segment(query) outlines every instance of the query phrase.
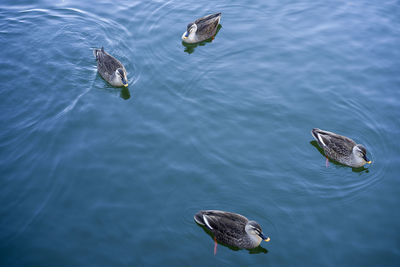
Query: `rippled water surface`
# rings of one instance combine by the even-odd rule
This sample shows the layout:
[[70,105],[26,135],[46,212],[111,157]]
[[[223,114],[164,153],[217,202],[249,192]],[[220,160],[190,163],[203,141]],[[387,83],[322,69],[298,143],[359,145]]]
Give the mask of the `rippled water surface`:
[[[400,1],[310,1],[260,1],[68,1],[6,1],[0,3],[0,266],[337,266],[400,266],[400,144]],[[213,240],[193,220],[193,215],[200,209],[220,209],[239,213],[259,222],[271,240],[256,251],[236,250],[220,245],[217,255],[213,256]],[[315,127],[343,134],[366,146],[373,163],[359,170],[332,163],[326,168],[325,158],[309,132]],[[112,88],[98,75],[92,49],[102,46],[124,64],[128,72],[129,88]],[[183,45],[180,38],[188,23],[199,17],[215,12],[222,12],[221,26],[215,38],[199,45]]]

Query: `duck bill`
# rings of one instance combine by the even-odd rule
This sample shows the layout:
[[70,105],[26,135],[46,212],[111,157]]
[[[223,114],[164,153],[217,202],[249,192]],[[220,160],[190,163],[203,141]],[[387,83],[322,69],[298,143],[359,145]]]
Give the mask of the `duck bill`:
[[189,35],[189,32],[185,32],[185,35],[184,33],[183,39],[187,39]]
[[366,163],[370,164],[373,162],[370,160],[365,156],[364,157],[364,161],[365,159]]
[[125,78],[122,78],[122,82],[124,87],[127,87],[128,85],[128,83]]
[[269,242],[270,240],[270,238],[265,236],[263,233],[260,233],[259,235],[265,242]]

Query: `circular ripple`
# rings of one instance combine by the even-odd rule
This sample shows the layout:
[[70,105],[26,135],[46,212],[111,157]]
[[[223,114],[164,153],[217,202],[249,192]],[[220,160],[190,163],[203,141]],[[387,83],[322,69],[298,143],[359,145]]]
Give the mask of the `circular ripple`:
[[[341,111],[336,115],[341,118],[338,122],[337,128],[323,129],[335,132],[350,137],[357,143],[363,144],[367,149],[369,158],[374,162],[361,168],[353,168],[338,164],[330,161],[329,167],[325,167],[325,157],[322,151],[314,141],[310,142],[313,157],[309,157],[310,161],[305,170],[312,170],[316,171],[316,175],[312,177],[304,177],[303,182],[309,193],[323,198],[334,199],[342,201],[352,201],[361,193],[376,185],[384,178],[387,166],[387,164],[383,164],[382,160],[387,152],[384,133],[379,122],[374,120],[374,116],[369,116],[370,112],[374,113],[360,101],[356,101],[347,98],[336,91],[332,89],[331,94],[335,94],[335,98],[340,99],[337,103],[333,104],[331,110]],[[305,153],[297,150],[300,155]],[[316,153],[319,156],[315,157]],[[367,114],[366,110],[369,110]]]

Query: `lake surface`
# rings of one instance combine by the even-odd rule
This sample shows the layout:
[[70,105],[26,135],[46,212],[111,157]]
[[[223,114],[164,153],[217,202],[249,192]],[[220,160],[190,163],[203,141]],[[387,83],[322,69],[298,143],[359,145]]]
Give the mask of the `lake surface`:
[[[0,266],[386,266],[400,266],[400,1],[294,1],[290,0],[252,1],[68,1],[6,1],[0,3],[0,112]],[[193,214],[202,209],[217,209],[235,212],[257,221],[272,241],[254,251],[236,250],[219,244],[217,256],[213,255],[213,240],[193,221]],[[315,127],[343,134],[366,146],[373,163],[359,170],[330,162],[329,168],[309,131]],[[195,46],[184,46],[180,39],[189,21],[214,12],[222,12],[221,26],[214,40]],[[124,64],[128,72],[129,87],[124,89],[110,87],[97,72],[93,49],[102,46]]]

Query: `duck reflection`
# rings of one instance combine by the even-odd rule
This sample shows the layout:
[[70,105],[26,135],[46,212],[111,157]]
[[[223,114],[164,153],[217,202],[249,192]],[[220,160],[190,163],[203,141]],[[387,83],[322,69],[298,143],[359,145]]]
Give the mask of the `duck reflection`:
[[120,96],[122,99],[127,100],[131,97],[130,92],[128,88],[129,87],[124,87],[121,89]]
[[182,41],[182,45],[184,46],[184,52],[189,53],[187,54],[192,54],[195,50],[196,47],[200,46],[204,46],[208,43],[211,43],[214,39],[218,33],[222,26],[219,24],[217,28],[216,34],[212,37],[204,41],[198,43],[192,44],[186,43]]
[[[326,156],[322,148],[319,146],[317,141],[315,140],[311,141],[310,140],[310,144],[314,146],[325,159],[326,157]],[[358,173],[364,172],[367,173],[369,172],[369,169],[362,166],[363,167],[356,168],[352,168],[352,171]],[[342,164],[331,159],[329,159],[329,162],[333,163],[334,165],[348,168],[348,166]]]

